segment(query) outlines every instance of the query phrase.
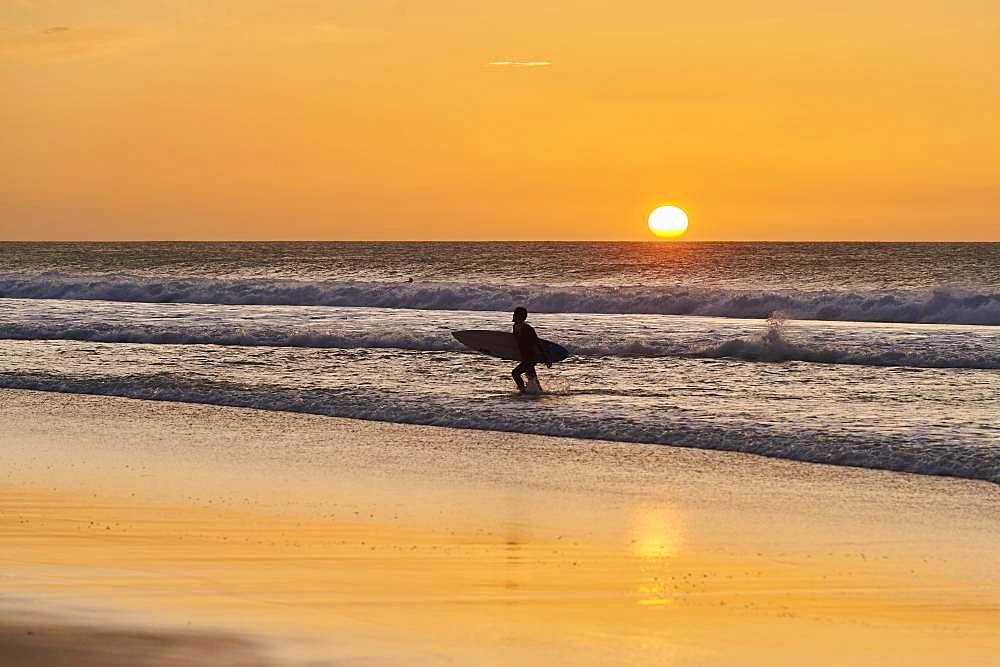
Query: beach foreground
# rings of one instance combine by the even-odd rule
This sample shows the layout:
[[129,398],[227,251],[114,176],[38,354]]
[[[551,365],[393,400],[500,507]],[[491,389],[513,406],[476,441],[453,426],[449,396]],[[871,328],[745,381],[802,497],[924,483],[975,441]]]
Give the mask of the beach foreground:
[[618,443],[380,423],[230,408],[3,389],[0,393],[0,530],[1,536],[0,663],[18,665],[239,665],[360,664],[981,665],[996,664],[1000,612],[1000,489],[991,483],[787,462],[746,455]]

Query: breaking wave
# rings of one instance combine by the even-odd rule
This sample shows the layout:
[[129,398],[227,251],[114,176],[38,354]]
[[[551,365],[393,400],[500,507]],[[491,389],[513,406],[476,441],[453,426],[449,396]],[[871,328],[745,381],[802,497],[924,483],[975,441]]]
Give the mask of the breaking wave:
[[[866,366],[935,368],[1000,369],[1000,354],[993,350],[954,349],[945,345],[922,344],[919,349],[903,349],[890,345],[876,346],[856,343],[839,347],[813,340],[794,340],[785,334],[784,327],[772,320],[772,325],[762,333],[731,338],[714,344],[665,338],[643,339],[635,336],[613,341],[595,340],[579,337],[562,341],[573,356],[645,358],[735,359],[754,362],[801,362]],[[243,328],[191,329],[166,330],[158,326],[102,326],[92,323],[85,326],[67,327],[58,325],[14,324],[0,324],[0,340],[65,340],[85,342],[167,345],[210,345],[252,347],[287,347],[333,349],[367,348],[433,352],[460,352],[466,349],[446,332],[385,328],[345,334],[337,334],[321,330],[289,330],[278,328],[252,330]]]
[[327,282],[225,278],[154,278],[117,274],[85,275],[47,272],[0,274],[0,298],[91,300],[160,303],[197,303],[239,305],[302,305],[472,311],[506,311],[523,304],[532,312],[690,315],[741,318],[766,318],[777,310],[794,319],[875,322],[1000,325],[1000,293],[943,287],[933,290],[805,291],[633,286],[627,287],[591,286],[516,286],[453,283]]

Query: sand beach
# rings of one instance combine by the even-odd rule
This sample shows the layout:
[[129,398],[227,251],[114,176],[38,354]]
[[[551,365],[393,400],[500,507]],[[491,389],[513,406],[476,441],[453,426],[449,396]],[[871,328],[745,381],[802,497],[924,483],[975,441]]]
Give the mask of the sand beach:
[[1000,488],[983,482],[790,462],[749,455],[620,443],[371,422],[233,408],[4,389],[0,394],[3,433],[0,437],[0,578],[0,657],[6,665],[171,665],[574,664],[763,665],[989,665],[999,651],[1000,581],[995,561],[1000,541]]

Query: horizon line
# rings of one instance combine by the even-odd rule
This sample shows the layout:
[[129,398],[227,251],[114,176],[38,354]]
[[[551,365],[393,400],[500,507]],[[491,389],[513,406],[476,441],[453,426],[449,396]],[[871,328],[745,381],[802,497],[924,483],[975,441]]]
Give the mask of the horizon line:
[[23,243],[126,243],[130,244],[147,243],[368,243],[564,243],[642,243],[666,245],[688,243],[833,243],[853,244],[862,243],[908,244],[1000,243],[1000,239],[993,240],[947,239],[938,240],[870,239],[283,239],[279,238],[231,239],[180,239],[0,239],[0,243],[8,244]]

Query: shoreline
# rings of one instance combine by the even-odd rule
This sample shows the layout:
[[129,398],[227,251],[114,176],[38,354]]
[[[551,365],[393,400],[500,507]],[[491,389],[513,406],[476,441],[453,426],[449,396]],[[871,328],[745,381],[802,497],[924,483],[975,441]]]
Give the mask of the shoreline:
[[733,453],[476,431],[188,404],[0,389],[5,434],[0,437],[0,525],[6,546],[0,565],[5,596],[16,595],[58,608],[54,600],[95,601],[168,631],[187,622],[256,644],[264,637],[281,639],[280,665],[322,658],[345,664],[551,663],[573,651],[582,664],[658,664],[669,658],[679,665],[797,664],[807,655],[814,664],[987,665],[1000,649],[992,623],[1000,606],[1000,578],[990,566],[1000,545],[999,489],[992,483],[804,463]]
[[[941,463],[948,469],[960,468],[967,471],[963,474],[958,472],[940,471],[933,472],[908,468],[902,464],[860,465],[835,460],[836,455],[816,450],[794,457],[784,453],[769,453],[766,446],[753,449],[734,449],[705,447],[663,442],[646,438],[612,439],[598,436],[553,433],[547,428],[538,428],[530,431],[506,430],[494,426],[475,423],[469,425],[436,423],[436,419],[419,410],[403,420],[383,418],[376,416],[344,416],[316,406],[324,404],[328,397],[321,393],[312,400],[307,391],[304,396],[299,391],[287,398],[287,406],[279,408],[260,407],[257,400],[247,396],[245,391],[233,390],[221,387],[215,391],[229,395],[215,396],[215,402],[198,401],[177,388],[144,386],[131,390],[118,389],[113,392],[95,391],[93,386],[84,386],[77,389],[65,381],[60,381],[55,388],[46,387],[44,382],[30,381],[11,386],[0,386],[0,394],[7,392],[24,392],[156,402],[172,404],[250,410],[294,416],[313,417],[409,427],[492,433],[504,435],[561,439],[618,445],[660,447],[726,454],[737,454],[796,463],[941,478],[946,478],[988,483],[1000,486],[1000,472],[995,466],[980,471],[971,461]],[[881,456],[906,455],[905,450],[883,452]]]

